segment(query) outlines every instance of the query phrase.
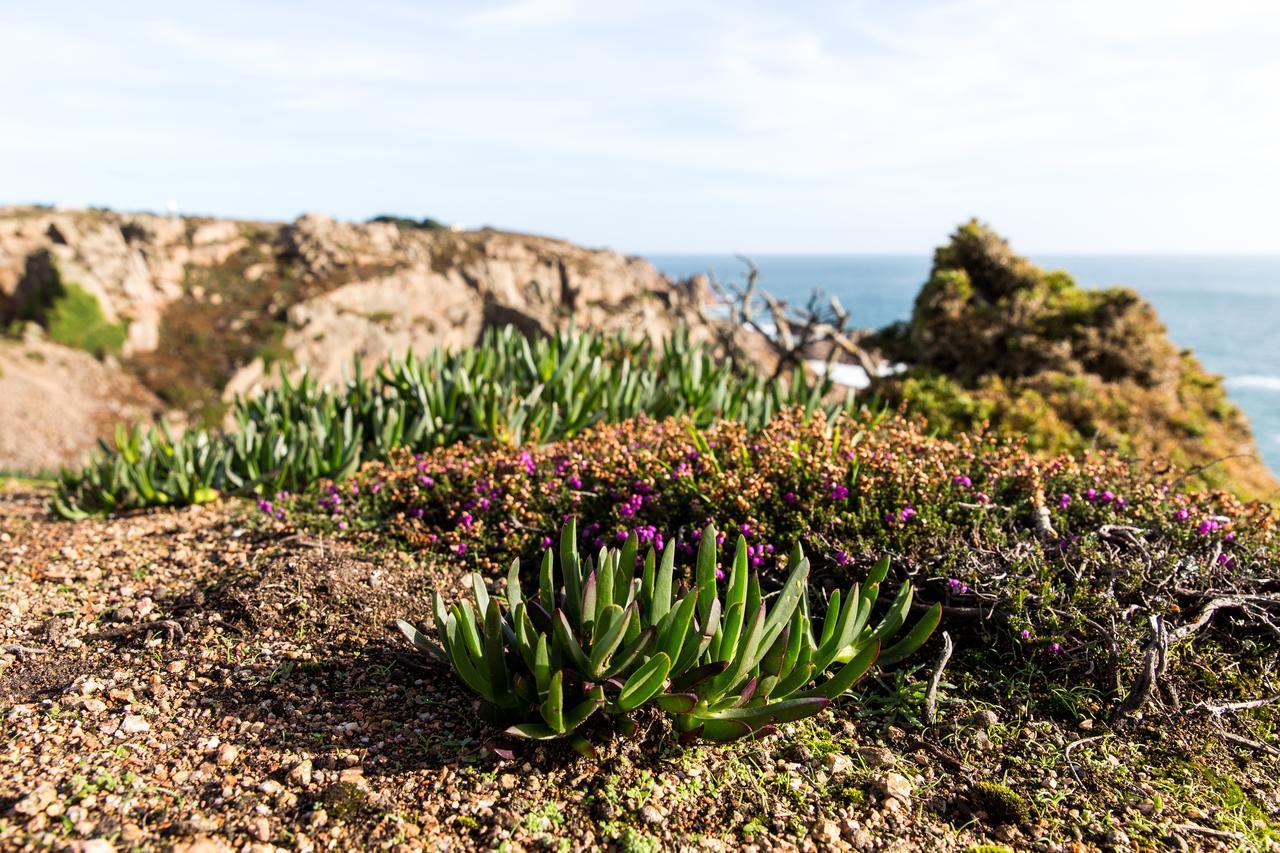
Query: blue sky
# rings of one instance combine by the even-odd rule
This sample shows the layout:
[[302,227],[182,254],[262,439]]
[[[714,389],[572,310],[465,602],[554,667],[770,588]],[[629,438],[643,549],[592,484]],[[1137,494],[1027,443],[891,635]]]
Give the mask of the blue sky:
[[1264,2],[957,0],[953,2],[717,3],[544,0],[456,3],[35,3],[0,0],[0,202],[34,201],[199,213],[276,219],[315,210],[350,219],[391,212],[545,233],[627,251],[924,252],[970,214],[986,219],[1028,251],[1169,252],[1276,252],[1280,184],[1280,5]]

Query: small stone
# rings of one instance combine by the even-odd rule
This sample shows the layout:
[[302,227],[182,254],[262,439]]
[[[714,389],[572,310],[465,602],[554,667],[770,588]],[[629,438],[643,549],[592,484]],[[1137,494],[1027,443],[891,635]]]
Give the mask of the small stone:
[[1089,731],[1093,729],[1094,725],[1094,720],[1087,718],[1080,721],[1077,726],[1080,731]]
[[46,783],[39,786],[15,805],[14,809],[17,813],[29,816],[33,816],[43,813],[57,798],[57,793],[54,785]]
[[305,787],[311,785],[313,767],[311,759],[303,759],[290,770],[287,777],[289,782]]
[[873,782],[873,789],[882,796],[899,802],[904,805],[910,805],[911,801],[912,786],[910,781],[900,773],[889,773],[877,778]]
[[253,836],[258,840],[264,843],[268,842],[271,837],[271,831],[269,822],[266,817],[260,816],[253,823]]
[[656,808],[650,804],[646,804],[641,811],[641,819],[646,823],[652,825],[662,825],[665,821],[665,816]]
[[312,814],[310,821],[310,825],[314,828],[319,828],[324,826],[328,820],[328,813],[322,808],[317,808]]
[[105,839],[100,838],[88,840],[78,847],[84,853],[115,853],[116,848],[112,843]]
[[822,820],[815,828],[814,834],[822,841],[828,844],[831,844],[839,840],[841,836],[841,831],[839,826],[834,820]]
[[986,730],[996,726],[999,722],[999,718],[995,711],[988,709],[983,709],[974,713],[970,718],[970,722],[974,725]]
[[231,849],[219,839],[206,836],[199,836],[187,842],[174,844],[173,853],[226,853]]
[[833,776],[839,776],[849,773],[853,766],[852,758],[842,753],[833,752],[827,754],[825,758],[829,773]]
[[870,768],[881,768],[893,766],[897,760],[893,751],[885,747],[873,746],[859,748],[857,752],[859,758]]
[[274,796],[283,790],[283,786],[278,782],[274,780],[269,779],[262,782],[258,787],[259,791],[264,794],[270,796]]
[[219,746],[216,761],[217,765],[225,767],[234,763],[238,757],[239,753],[238,747],[228,743],[224,743]]
[[126,715],[121,724],[121,730],[130,734],[138,734],[148,732],[151,726],[143,717],[135,715]]

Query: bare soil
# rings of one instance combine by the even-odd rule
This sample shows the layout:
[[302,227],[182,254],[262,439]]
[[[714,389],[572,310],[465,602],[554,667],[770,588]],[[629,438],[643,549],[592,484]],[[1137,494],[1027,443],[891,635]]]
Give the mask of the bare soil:
[[[482,749],[494,734],[477,716],[478,705],[445,670],[411,655],[390,629],[392,619],[427,615],[430,591],[461,592],[462,576],[404,553],[369,554],[263,525],[234,503],[74,523],[54,521],[45,510],[46,490],[10,483],[0,497],[0,849],[512,849],[743,849],[965,850],[979,842],[1036,850],[1187,848],[1262,849],[1280,808],[1274,757],[1198,733],[1196,724],[1115,732],[1091,721],[1084,731],[1019,716],[1016,708],[958,702],[945,706],[945,722],[927,729],[853,702],[757,743],[679,748],[656,719],[635,738],[603,737],[594,761],[557,745],[519,747],[512,762],[489,757]],[[1211,762],[1228,781],[1205,788],[1203,772],[1173,791],[1169,769],[1197,761]],[[1226,784],[1246,801],[1215,810],[1213,793]],[[1013,799],[977,786],[983,780],[1008,783]]]

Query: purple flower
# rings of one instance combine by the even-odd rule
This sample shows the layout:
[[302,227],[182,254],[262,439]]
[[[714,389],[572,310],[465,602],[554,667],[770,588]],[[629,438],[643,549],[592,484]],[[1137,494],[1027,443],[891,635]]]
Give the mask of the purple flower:
[[1061,645],[1057,642],[1051,642],[1047,648],[1047,651],[1051,654],[1056,654],[1061,653],[1062,649]]
[[790,506],[794,506],[799,500],[797,495],[791,491],[786,491],[783,496],[783,501]]
[[467,550],[467,544],[464,542],[459,542],[455,547],[456,554],[460,556],[465,554]]
[[427,475],[423,474],[419,478],[420,483],[425,487],[430,488],[434,486],[434,482],[433,478]]
[[[849,554],[843,550],[836,550],[834,557],[837,565],[842,567],[848,565],[851,561]],[[769,550],[772,550],[771,545]]]
[[1206,519],[1201,522],[1198,528],[1199,535],[1207,535],[1212,532],[1217,530],[1220,526],[1216,520]]
[[411,518],[418,519],[422,518],[424,514],[424,509],[421,507],[414,507],[409,510],[409,515]]
[[1021,639],[1025,641],[1030,640],[1031,636],[1031,632],[1027,629],[1023,629],[1020,633]]
[[541,547],[545,549],[552,547],[552,538],[549,536],[543,536],[541,539]]
[[967,488],[972,486],[972,481],[969,476],[962,474],[957,474],[953,479],[954,483],[963,487]]
[[1174,514],[1175,519],[1179,521],[1184,521],[1188,519],[1191,513],[1185,508],[1179,508]]
[[1085,497],[1088,501],[1092,502],[1096,500],[1098,496],[1097,491],[1093,488],[1089,488],[1085,493]]
[[946,582],[951,593],[960,595],[967,594],[970,589],[963,582],[955,578],[951,578]]
[[569,476],[566,481],[570,488],[576,490],[582,489],[582,482],[578,475],[574,474]]
[[471,529],[473,522],[473,516],[468,512],[463,512],[459,518],[459,526],[465,529]]
[[740,533],[745,537],[750,537],[752,534],[752,528],[747,524],[745,523],[740,526]]
[[837,501],[846,499],[849,495],[849,489],[845,486],[837,484],[832,484],[830,488],[830,495],[832,500]]
[[1109,490],[1102,492],[1101,498],[1104,503],[1109,503],[1115,500],[1116,496]]
[[536,465],[531,454],[528,450],[522,450],[519,456],[519,460],[525,469],[526,473],[532,475],[536,470]]
[[1058,508],[1061,510],[1065,510],[1070,505],[1072,498],[1070,494],[1064,493],[1060,496],[1058,503]]
[[722,568],[717,567],[715,571],[715,576],[717,581],[721,581],[725,579],[725,574]]
[[909,505],[899,512],[899,520],[905,522],[909,520],[917,514],[917,513],[913,506]]

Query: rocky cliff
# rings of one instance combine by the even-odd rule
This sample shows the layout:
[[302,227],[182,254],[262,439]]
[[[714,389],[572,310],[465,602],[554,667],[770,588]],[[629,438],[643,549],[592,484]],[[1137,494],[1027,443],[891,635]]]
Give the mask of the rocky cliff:
[[1179,350],[1170,341],[1152,305],[1130,289],[1085,290],[1066,273],[1043,270],[1014,253],[1006,241],[976,220],[960,227],[935,254],[931,275],[918,295],[911,320],[882,333],[880,343],[890,356],[913,367],[908,373],[884,381],[878,390],[929,418],[933,427],[945,433],[972,431],[985,423],[997,431],[1024,436],[1034,449],[1075,452],[1091,447],[1109,448],[1156,462],[1169,461],[1194,471],[1194,479],[1211,486],[1228,486],[1249,496],[1267,497],[1280,487],[1261,462],[1246,417],[1228,400],[1220,378],[1206,373],[1192,353]]
[[[458,232],[397,221],[352,224],[313,214],[285,224],[100,211],[13,207],[0,209],[0,325],[13,331],[42,329],[51,342],[97,355],[106,386],[153,392],[168,410],[197,422],[217,423],[231,397],[275,380],[280,365],[293,372],[305,367],[325,381],[339,378],[358,354],[371,366],[387,354],[474,342],[485,326],[510,323],[531,332],[573,324],[657,337],[666,334],[683,314],[684,300],[700,297],[690,287],[673,284],[643,260],[542,237],[489,230]],[[46,467],[79,457],[59,441],[21,461]],[[14,386],[0,413],[0,432],[15,428],[17,411],[33,409]],[[19,461],[5,457],[0,468]],[[27,374],[37,366],[24,361]]]

